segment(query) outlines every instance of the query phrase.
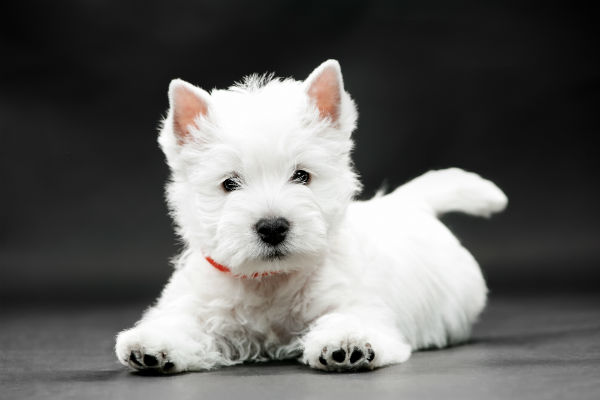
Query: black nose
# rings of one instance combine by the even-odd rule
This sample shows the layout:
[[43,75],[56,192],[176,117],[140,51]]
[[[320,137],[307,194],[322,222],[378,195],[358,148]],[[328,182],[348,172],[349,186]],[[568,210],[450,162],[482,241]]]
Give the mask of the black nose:
[[264,218],[258,221],[258,223],[254,226],[257,232],[262,241],[270,245],[274,246],[282,242],[285,238],[290,226],[289,222],[287,219],[280,217],[275,217],[273,218]]

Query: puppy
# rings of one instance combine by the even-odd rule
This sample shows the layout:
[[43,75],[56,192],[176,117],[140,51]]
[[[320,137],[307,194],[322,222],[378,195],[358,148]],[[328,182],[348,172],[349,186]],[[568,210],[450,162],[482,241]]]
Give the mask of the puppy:
[[118,334],[115,351],[120,362],[137,370],[151,370],[162,373],[205,370],[252,361],[295,358],[313,368],[329,371],[371,369],[408,360],[413,350],[442,347],[467,340],[474,322],[486,304],[486,285],[475,259],[436,217],[451,210],[486,217],[505,208],[508,199],[498,187],[475,174],[454,168],[429,172],[387,194],[365,201],[353,201],[361,187],[350,158],[357,117],[356,105],[344,88],[339,62],[330,59],[315,69],[305,81],[252,76],[228,89],[208,92],[176,78],[169,86],[170,108],[158,139],[172,173],[166,190],[171,213],[186,248],[176,260],[174,273],[154,306],[148,309],[134,327]]

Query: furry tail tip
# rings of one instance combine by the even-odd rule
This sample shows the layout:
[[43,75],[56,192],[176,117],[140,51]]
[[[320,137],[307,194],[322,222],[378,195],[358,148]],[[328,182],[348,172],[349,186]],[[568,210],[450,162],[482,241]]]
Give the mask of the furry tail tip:
[[488,217],[505,209],[508,203],[508,197],[494,183],[481,177],[474,173],[457,168],[449,168],[449,169],[430,171],[401,187],[402,191],[412,197],[418,197],[430,206],[433,211],[438,215],[450,212],[461,212],[475,216]]

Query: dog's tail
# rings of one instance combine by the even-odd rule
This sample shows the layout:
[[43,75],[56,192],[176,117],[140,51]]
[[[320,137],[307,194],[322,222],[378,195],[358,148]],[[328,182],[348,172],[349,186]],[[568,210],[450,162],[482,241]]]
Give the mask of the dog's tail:
[[449,212],[461,212],[475,216],[488,217],[495,213],[502,211],[506,206],[508,202],[506,195],[492,182],[482,178],[478,175],[458,168],[449,168],[449,169],[429,171],[400,187],[390,194],[393,197],[399,196],[408,197],[426,205],[437,215]]

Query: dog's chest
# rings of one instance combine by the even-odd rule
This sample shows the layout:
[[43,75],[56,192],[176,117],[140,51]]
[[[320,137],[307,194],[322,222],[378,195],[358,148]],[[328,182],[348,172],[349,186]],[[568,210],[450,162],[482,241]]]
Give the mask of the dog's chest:
[[310,315],[307,311],[310,306],[310,300],[302,286],[282,285],[282,287],[259,290],[252,288],[246,291],[235,306],[233,311],[234,317],[241,327],[250,335],[272,341],[277,341],[285,344],[307,330],[310,320]]

